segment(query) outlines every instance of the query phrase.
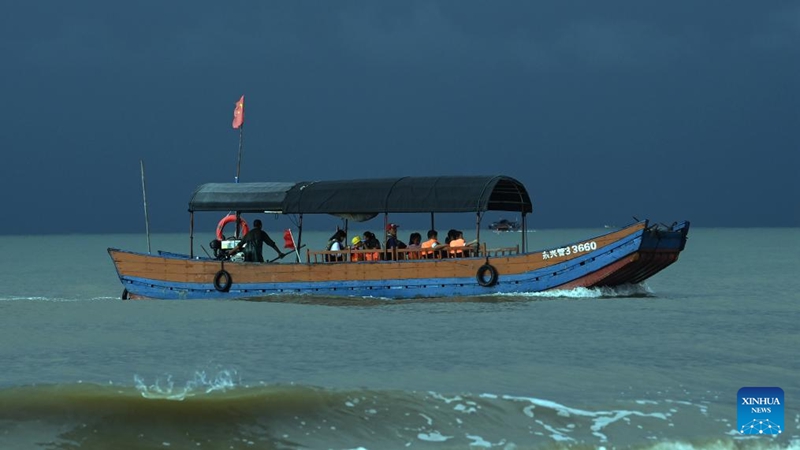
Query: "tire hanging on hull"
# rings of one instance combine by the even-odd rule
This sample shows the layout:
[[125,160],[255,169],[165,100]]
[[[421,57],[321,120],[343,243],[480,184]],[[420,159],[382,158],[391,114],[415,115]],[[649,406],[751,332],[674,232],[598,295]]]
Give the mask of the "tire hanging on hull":
[[215,289],[220,292],[228,292],[232,284],[232,279],[230,274],[226,270],[222,269],[215,274],[213,282]]
[[[495,267],[487,263],[486,263],[477,270],[476,277],[478,284],[484,287],[492,287],[497,283],[498,279],[498,273]],[[488,272],[489,277],[486,276]]]

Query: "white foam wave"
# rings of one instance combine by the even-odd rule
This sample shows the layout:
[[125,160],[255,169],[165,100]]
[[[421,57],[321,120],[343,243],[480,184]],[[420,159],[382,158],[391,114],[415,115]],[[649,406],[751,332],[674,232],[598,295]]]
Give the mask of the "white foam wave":
[[184,400],[185,398],[194,396],[200,393],[208,394],[217,391],[225,391],[233,388],[240,384],[239,376],[237,370],[220,370],[213,377],[208,375],[206,371],[195,371],[192,379],[185,382],[183,386],[177,388],[172,375],[156,378],[153,384],[148,385],[143,378],[138,375],[134,375],[134,379],[136,387],[143,397],[153,399]]
[[[567,417],[572,415],[590,418],[594,424],[590,427],[592,434],[599,438],[601,442],[608,442],[608,437],[601,432],[605,427],[622,419],[628,418],[629,416],[650,417],[662,420],[668,421],[667,415],[660,413],[646,413],[638,411],[628,410],[602,411],[589,411],[568,407],[552,401],[539,399],[535,398],[511,396],[505,395],[502,399],[530,402],[534,407],[525,410],[526,415],[533,417],[533,410],[536,406],[553,410],[560,416]],[[556,431],[545,427],[549,431],[553,432]]]
[[445,436],[437,431],[435,431],[428,433],[419,433],[417,437],[421,440],[431,442],[443,442],[453,438],[453,436]]
[[631,285],[625,285],[614,287],[584,288],[582,287],[564,290],[557,289],[540,292],[532,292],[512,293],[492,294],[496,296],[511,297],[546,298],[605,298],[628,297],[637,297],[650,296],[654,294],[651,288],[645,283]]

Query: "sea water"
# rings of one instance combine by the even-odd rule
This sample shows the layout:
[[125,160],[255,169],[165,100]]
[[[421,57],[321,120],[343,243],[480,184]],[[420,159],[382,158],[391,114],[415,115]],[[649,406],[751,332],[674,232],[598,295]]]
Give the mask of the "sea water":
[[[0,240],[0,369],[0,449],[89,449],[144,448],[184,449],[299,448],[365,449],[692,448],[800,448],[800,229],[712,229],[694,228],[680,260],[642,285],[611,289],[415,301],[289,297],[274,297],[253,301],[121,301],[121,287],[105,247],[147,250],[144,235],[2,236]],[[751,386],[781,387],[785,393],[784,427],[780,435],[753,437],[737,433],[737,390]],[[601,230],[541,230],[526,234],[531,249],[549,249],[609,231]],[[190,243],[186,235],[154,234],[151,248],[186,253]],[[492,246],[517,245],[521,233],[486,233],[480,236]],[[328,234],[313,231],[302,238],[312,248],[323,248]],[[211,235],[195,237],[195,252],[201,254]]]

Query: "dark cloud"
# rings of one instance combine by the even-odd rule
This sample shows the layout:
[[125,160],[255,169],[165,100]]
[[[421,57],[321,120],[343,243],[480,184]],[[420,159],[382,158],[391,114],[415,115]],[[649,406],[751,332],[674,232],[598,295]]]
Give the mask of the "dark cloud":
[[[405,175],[504,173],[521,179],[533,194],[535,226],[586,226],[626,222],[633,214],[665,222],[688,218],[704,226],[800,226],[798,179],[800,46],[800,9],[794,2],[653,2],[619,3],[572,1],[541,5],[528,2],[506,2],[491,6],[483,2],[148,2],[123,5],[105,2],[64,3],[8,4],[0,21],[0,54],[3,60],[0,141],[8,173],[1,181],[9,210],[38,218],[24,230],[8,222],[0,224],[0,233],[138,231],[141,227],[139,159],[145,159],[155,231],[184,231],[188,196],[197,183],[233,180],[238,134],[229,127],[234,101],[244,92],[247,102],[243,180],[288,180]],[[114,219],[87,223],[79,218],[94,212]],[[59,218],[55,228],[45,217]]]

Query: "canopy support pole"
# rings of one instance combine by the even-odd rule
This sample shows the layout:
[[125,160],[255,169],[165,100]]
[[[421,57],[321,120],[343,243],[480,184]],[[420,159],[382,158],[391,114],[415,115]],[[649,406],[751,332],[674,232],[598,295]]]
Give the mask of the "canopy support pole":
[[236,210],[235,215],[236,218],[235,223],[235,236],[234,234],[235,239],[240,239],[240,224],[241,212]]
[[190,237],[189,235],[190,241],[190,258],[193,258],[193,242],[194,220],[194,211],[190,211]]
[[526,244],[527,246],[526,234],[527,236],[527,221],[525,213],[523,211],[522,218],[522,253],[526,253],[527,251]]
[[434,212],[431,212],[430,215],[430,228],[431,230],[435,230],[435,225]]
[[388,221],[388,213],[384,213],[384,223],[383,228],[384,232],[383,247],[385,251],[386,249],[386,243],[388,239],[388,235],[387,228],[389,222]]
[[477,255],[480,256],[480,231],[481,217],[481,213],[477,211],[476,216],[476,246],[477,244],[476,251]]
[[[302,241],[303,221],[303,213],[299,214],[298,227],[298,235],[296,245],[296,249],[299,253],[299,250],[302,246]],[[298,252],[297,258],[298,256],[298,262],[302,262]],[[307,263],[310,263],[310,259],[308,259]]]

